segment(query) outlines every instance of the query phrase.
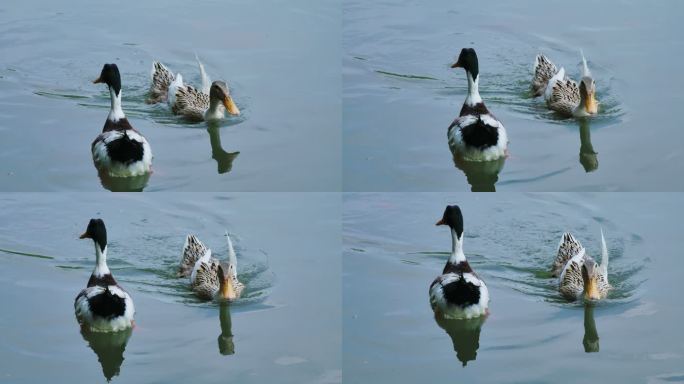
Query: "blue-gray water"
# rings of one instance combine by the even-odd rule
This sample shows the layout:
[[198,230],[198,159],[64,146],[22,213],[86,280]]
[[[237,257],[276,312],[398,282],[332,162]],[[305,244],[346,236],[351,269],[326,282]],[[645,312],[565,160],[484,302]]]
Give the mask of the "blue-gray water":
[[[683,264],[680,252],[681,237],[679,223],[684,211],[684,197],[677,194],[484,194],[397,193],[389,194],[346,194],[343,203],[343,333],[344,383],[482,382],[487,383],[645,383],[679,382],[684,372],[684,348],[680,329],[684,300],[679,293]],[[447,228],[434,226],[447,204],[460,204],[464,215],[464,252],[473,268],[489,287],[491,312],[484,324],[457,322],[436,324],[428,299],[428,285],[442,272],[452,242]],[[600,227],[604,231],[610,256],[609,279],[614,288],[607,299],[593,307],[564,302],[557,293],[557,280],[548,276],[562,232],[572,231],[592,256],[600,258]]]
[[[2,194],[0,198],[0,302],[4,303],[0,316],[0,383],[49,383],[104,382],[107,374],[117,383],[161,382],[165,383],[218,382],[262,383],[275,379],[288,383],[340,383],[341,377],[340,199],[338,195],[309,193],[161,194],[156,196],[129,194]],[[123,363],[116,341],[89,340],[92,350],[81,335],[73,311],[73,299],[87,282],[95,263],[92,241],[78,239],[91,217],[102,217],[108,229],[108,263],[116,279],[131,294],[136,306],[136,326],[123,353]],[[239,277],[247,286],[243,297],[227,308],[197,300],[189,290],[187,280],[174,277],[186,233],[195,233],[220,258],[226,258],[225,229],[235,238]],[[20,252],[40,257],[6,252]]]
[[[601,2],[579,1],[519,1],[467,2],[411,0],[372,2],[350,0],[343,3],[343,136],[344,188],[348,191],[452,191],[456,190],[579,191],[671,191],[684,189],[680,171],[684,156],[680,143],[684,140],[678,110],[684,99],[680,88],[684,80],[680,66],[683,51],[680,16],[684,10],[682,2],[664,1],[646,4],[634,0]],[[449,69],[463,47],[475,47],[480,61],[480,91],[487,106],[502,121],[508,132],[510,156],[503,165],[472,165],[456,169],[447,145],[446,130],[462,106],[468,87],[463,69]],[[584,124],[574,119],[561,120],[547,111],[542,100],[530,98],[528,94],[535,55],[542,51],[577,80],[582,48],[597,83],[597,95],[601,105],[599,115]]]
[[[0,191],[95,191],[103,189],[91,159],[90,144],[102,129],[109,110],[109,94],[104,85],[91,83],[99,74],[104,63],[117,63],[122,75],[123,109],[132,125],[147,137],[154,155],[153,174],[144,190],[203,191],[332,191],[340,189],[340,130],[341,100],[340,61],[341,7],[338,1],[305,2],[267,1],[211,1],[195,2],[173,1],[101,3],[81,0],[66,2],[34,0],[1,2],[0,11]],[[200,84],[194,53],[200,56],[211,79],[227,81],[243,116],[229,119],[210,132],[205,123],[189,124],[172,117],[166,105],[145,105],[152,60],[160,60],[192,84]]]

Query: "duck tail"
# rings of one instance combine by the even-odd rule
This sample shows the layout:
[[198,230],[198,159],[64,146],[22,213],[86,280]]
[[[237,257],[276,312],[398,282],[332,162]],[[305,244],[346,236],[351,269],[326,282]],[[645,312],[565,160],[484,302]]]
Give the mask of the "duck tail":
[[229,234],[227,230],[226,229],[225,234],[227,240],[228,252],[228,261],[230,265],[234,265],[232,270],[235,278],[237,272],[237,260],[233,245]]
[[208,94],[210,89],[211,83],[211,81],[206,72],[204,66],[200,60],[197,54],[195,52],[195,57],[198,64],[199,69],[201,78],[202,86],[202,92]]
[[602,254],[601,267],[606,275],[607,275],[607,271],[609,260],[609,256],[602,228],[601,229],[601,236]]
[[591,74],[588,67],[587,62],[582,49],[580,49],[580,51],[582,58],[582,76],[585,77],[585,76],[590,78]]

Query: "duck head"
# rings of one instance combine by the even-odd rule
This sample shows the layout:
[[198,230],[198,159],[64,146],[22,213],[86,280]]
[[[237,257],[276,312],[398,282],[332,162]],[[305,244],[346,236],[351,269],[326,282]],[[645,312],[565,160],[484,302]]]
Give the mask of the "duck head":
[[219,299],[225,301],[233,301],[237,299],[237,293],[235,289],[234,284],[233,277],[235,273],[234,267],[232,264],[221,262],[218,268],[219,285],[219,290],[217,294]]
[[451,68],[464,68],[464,70],[472,76],[473,80],[477,79],[479,72],[478,60],[476,52],[473,48],[463,48],[460,53],[459,57],[455,63],[451,65]]
[[585,300],[592,301],[600,300],[601,296],[598,288],[598,284],[599,269],[598,265],[594,260],[589,259],[583,263],[581,268],[582,272],[583,286],[584,284],[583,295]]
[[234,102],[232,98],[228,87],[225,82],[221,81],[214,81],[210,88],[210,100],[214,103],[218,101],[224,105],[229,114],[237,116],[240,115],[240,110]]
[[93,80],[93,83],[103,83],[107,84],[110,89],[114,90],[115,94],[119,95],[121,88],[121,79],[119,71],[117,65],[112,63],[113,64],[105,64],[103,67],[100,75],[97,79]]
[[107,235],[105,225],[102,219],[91,219],[85,232],[78,238],[83,239],[89,238],[93,240],[95,244],[99,247],[102,252],[106,252],[105,251],[107,244]]
[[456,233],[458,239],[462,239],[463,229],[463,219],[461,211],[459,206],[455,205],[451,205],[446,207],[442,218],[436,224],[437,226],[444,225],[448,225],[452,231]]
[[592,77],[587,76],[583,76],[581,80],[579,85],[580,93],[580,108],[583,108],[587,114],[596,114],[598,109],[598,103],[595,97],[595,91],[596,89],[595,82]]

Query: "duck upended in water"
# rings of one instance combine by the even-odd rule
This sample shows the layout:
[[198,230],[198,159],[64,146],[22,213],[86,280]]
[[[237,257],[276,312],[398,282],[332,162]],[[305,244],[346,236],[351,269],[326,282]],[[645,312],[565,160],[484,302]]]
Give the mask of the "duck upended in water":
[[430,302],[435,314],[446,318],[455,319],[459,318],[466,319],[482,316],[488,313],[489,296],[487,286],[474,272],[467,261],[462,249],[463,239],[463,220],[460,208],[454,205],[446,207],[442,219],[435,225],[449,225],[452,237],[452,252],[441,275],[434,280],[429,289]]
[[120,74],[116,64],[105,64],[98,79],[94,80],[93,83],[105,83],[109,88],[111,100],[111,108],[102,132],[92,143],[91,148],[94,163],[99,172],[103,172],[112,177],[123,177],[140,176],[151,172],[152,155],[151,148],[144,136],[134,129],[126,118],[121,106],[121,99],[122,95]]
[[448,128],[447,135],[450,148],[454,156],[469,161],[484,161],[495,160],[506,156],[508,141],[506,131],[503,125],[486,107],[479,93],[479,69],[477,56],[473,48],[463,48],[456,63],[450,67],[454,68],[461,67],[465,69],[468,82],[468,93],[459,115]]
[[600,265],[590,256],[586,253],[586,249],[570,234],[566,233],[562,236],[557,255],[553,268],[556,273],[558,265],[563,265],[560,275],[559,284],[559,291],[563,297],[569,300],[576,300],[581,298],[592,301],[598,300],[606,298],[611,287],[608,281],[608,272],[607,270],[609,258],[603,232],[601,229],[602,255],[602,259]]
[[598,103],[595,97],[596,87],[585,58],[582,53],[582,72],[579,85],[574,80],[567,78],[565,71],[563,67],[556,71],[556,66],[546,57],[542,54],[538,54],[535,61],[534,76],[532,83],[532,89],[535,97],[543,94],[548,108],[566,117],[582,117],[594,115],[598,112]]
[[165,66],[157,61],[153,62],[151,77],[152,81],[148,103],[154,103],[165,101],[171,106],[173,113],[194,121],[223,119],[225,111],[232,115],[240,115],[240,110],[234,102],[227,84],[222,81],[210,82],[203,65],[197,58],[199,68],[202,80],[202,88],[198,89],[183,82],[183,76],[179,73],[175,75]]
[[211,250],[202,243],[193,235],[187,236],[182,253],[179,271],[179,276],[187,276],[190,264],[190,284],[194,293],[202,299],[209,300],[213,299],[233,301],[239,298],[244,288],[243,284],[237,278],[237,260],[230,236],[226,233],[228,248],[228,262],[220,261],[212,256]]
[[119,286],[108,268],[106,260],[107,252],[107,236],[104,222],[100,219],[91,219],[85,233],[80,236],[81,239],[87,238],[92,239],[95,247],[96,265],[87,284],[87,288],[83,289],[77,296],[74,304],[76,317],[82,325],[95,332],[112,332],[124,330],[133,327],[135,310],[133,302],[130,296],[123,288]]

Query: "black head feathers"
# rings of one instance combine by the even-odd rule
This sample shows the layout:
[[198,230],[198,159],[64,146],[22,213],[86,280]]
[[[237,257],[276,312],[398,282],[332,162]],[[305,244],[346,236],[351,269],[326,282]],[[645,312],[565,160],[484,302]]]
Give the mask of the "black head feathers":
[[460,208],[456,205],[451,205],[446,207],[443,216],[441,220],[437,222],[437,225],[448,225],[451,229],[455,231],[459,239],[462,237],[463,229],[463,219],[462,214]]
[[462,67],[463,68],[472,75],[474,81],[476,79],[479,73],[479,67],[477,55],[473,48],[463,48],[460,53],[457,62],[452,65],[452,68]]
[[120,92],[121,88],[121,79],[119,71],[117,65],[112,63],[113,64],[105,64],[103,67],[99,78],[93,81],[93,83],[103,83],[107,84],[110,88],[114,90],[116,95],[118,96]]
[[85,233],[80,236],[81,239],[88,238],[92,239],[100,247],[101,251],[104,251],[107,244],[107,235],[105,225],[102,219],[91,219],[89,223]]

